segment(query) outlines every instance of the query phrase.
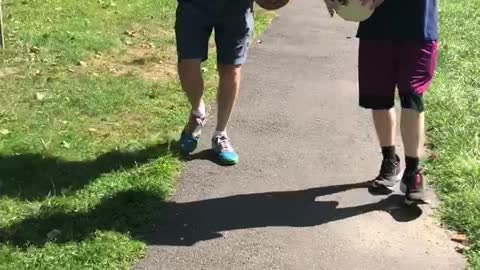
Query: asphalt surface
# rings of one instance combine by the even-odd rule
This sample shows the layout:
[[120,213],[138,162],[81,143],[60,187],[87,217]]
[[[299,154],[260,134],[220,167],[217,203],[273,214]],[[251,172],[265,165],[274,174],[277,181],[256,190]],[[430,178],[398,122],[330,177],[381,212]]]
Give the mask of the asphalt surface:
[[431,207],[405,208],[400,195],[372,196],[362,183],[375,177],[379,169],[380,155],[369,113],[357,107],[357,41],[354,37],[357,25],[329,18],[321,0],[295,0],[280,12],[279,16],[257,44],[252,47],[249,60],[243,71],[242,92],[229,128],[229,133],[240,155],[240,164],[233,167],[222,167],[212,161],[207,151],[214,122],[211,118],[198,153],[187,164],[178,185],[176,194],[168,204],[168,217],[161,222],[151,242],[147,257],[134,267],[138,269],[219,269],[279,269],[283,270],[332,269],[340,270],[365,269],[423,269],[448,270],[465,269],[464,259],[454,250],[455,246],[431,216]]

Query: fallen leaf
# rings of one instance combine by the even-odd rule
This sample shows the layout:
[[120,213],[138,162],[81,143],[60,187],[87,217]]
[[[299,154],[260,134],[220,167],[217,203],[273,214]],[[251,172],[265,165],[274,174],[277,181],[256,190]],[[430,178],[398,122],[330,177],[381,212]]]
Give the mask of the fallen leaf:
[[64,148],[69,149],[70,148],[70,144],[68,142],[64,141],[62,141],[61,146]]
[[430,152],[429,159],[429,160],[433,160],[431,161],[438,159],[438,154],[434,152],[432,152],[431,154]]
[[7,135],[11,133],[9,130],[5,129],[1,129],[0,132],[0,134],[5,135]]
[[143,43],[145,44],[141,44],[140,47],[144,49],[151,49],[156,47],[154,43]]
[[146,59],[144,58],[140,58],[133,60],[132,63],[138,65],[145,65],[146,63]]
[[35,99],[41,101],[45,99],[46,95],[46,93],[42,92],[36,92],[35,95]]
[[466,235],[464,234],[460,234],[456,233],[458,234],[454,234],[451,238],[452,241],[462,244],[465,244],[466,243],[468,239]]
[[78,64],[83,67],[87,67],[87,63],[83,61],[79,61]]
[[430,142],[427,142],[423,145],[427,148],[430,149],[434,149],[435,147],[435,145],[434,144]]
[[127,30],[124,32],[127,36],[131,37],[135,37],[138,36],[138,32],[134,31]]
[[40,50],[37,46],[32,46],[32,48],[31,46],[29,50],[30,52],[31,53],[37,54],[41,51]]
[[98,130],[94,128],[89,128],[88,131],[94,133],[98,132]]
[[41,75],[41,71],[38,69],[37,69],[33,71],[33,75],[36,76]]

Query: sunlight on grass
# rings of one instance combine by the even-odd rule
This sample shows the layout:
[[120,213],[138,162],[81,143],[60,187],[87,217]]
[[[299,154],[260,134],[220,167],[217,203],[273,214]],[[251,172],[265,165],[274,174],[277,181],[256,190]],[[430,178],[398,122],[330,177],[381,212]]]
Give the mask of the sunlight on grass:
[[429,126],[429,135],[433,145],[433,151],[439,156],[428,162],[428,172],[443,201],[443,206],[440,211],[444,222],[452,228],[467,233],[472,250],[467,253],[472,269],[480,269],[480,181],[480,123],[480,49],[480,41],[478,37],[480,33],[480,14],[477,8],[480,4],[480,0],[468,1],[442,2],[440,15],[441,21],[440,54],[439,67],[433,89],[427,97],[428,107],[427,114]]
[[[22,1],[4,1],[7,45],[7,49],[0,52],[0,103],[5,105],[0,110],[0,269],[128,269],[145,254],[148,239],[146,235],[162,215],[164,200],[174,189],[174,182],[180,172],[181,164],[175,152],[174,140],[184,123],[187,111],[186,100],[176,80],[175,43],[173,30],[176,1],[165,0],[111,1],[26,0]],[[208,101],[215,97],[212,90],[216,83],[215,55],[205,63]],[[259,12],[257,16],[257,34],[264,30],[273,18],[271,13]]]

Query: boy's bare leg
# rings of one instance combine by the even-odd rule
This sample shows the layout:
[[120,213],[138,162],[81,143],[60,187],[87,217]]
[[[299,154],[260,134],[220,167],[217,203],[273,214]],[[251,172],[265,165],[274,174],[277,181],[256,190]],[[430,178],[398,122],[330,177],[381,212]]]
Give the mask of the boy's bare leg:
[[416,158],[421,158],[423,150],[424,134],[424,113],[420,112],[410,109],[403,109],[401,117],[401,131],[405,154],[407,157]]
[[404,174],[401,187],[402,187],[402,191],[406,193],[406,203],[409,204],[418,201],[424,201],[424,195],[425,183],[419,167],[420,157],[422,157],[424,137],[424,113],[416,110],[403,108],[402,112],[401,121],[401,129],[402,139],[404,144],[406,168]]
[[381,147],[389,147],[395,145],[395,135],[396,119],[396,115],[394,109],[388,110],[372,110],[373,119],[376,131],[379,141]]
[[382,149],[383,159],[379,175],[374,180],[371,187],[377,192],[384,193],[388,193],[392,192],[396,184],[400,179],[401,169],[400,171],[399,159],[396,154],[395,147],[396,114],[394,109],[378,110],[372,110],[373,119],[376,131],[381,148]]

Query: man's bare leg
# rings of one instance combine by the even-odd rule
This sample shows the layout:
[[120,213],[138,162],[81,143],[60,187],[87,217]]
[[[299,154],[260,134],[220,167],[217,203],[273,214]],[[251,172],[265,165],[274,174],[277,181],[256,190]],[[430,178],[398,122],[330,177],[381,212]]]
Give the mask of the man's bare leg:
[[216,131],[219,132],[226,132],[227,125],[234,107],[240,88],[240,84],[241,66],[219,64],[218,68],[220,79],[218,91],[217,95],[218,111]]
[[212,145],[213,149],[217,154],[222,164],[231,165],[238,163],[238,155],[233,148],[227,134],[226,129],[238,95],[240,87],[240,82],[241,66],[237,65],[229,65],[219,64],[218,68],[220,79],[217,97],[218,110],[216,130],[212,139]]
[[202,98],[204,91],[204,83],[203,78],[201,72],[201,59],[194,59],[192,60],[181,60],[178,65],[178,71],[181,84],[184,91],[192,107],[192,112],[198,111],[204,113],[205,109],[205,105]]
[[196,149],[201,133],[201,129],[205,122],[205,105],[203,100],[204,86],[203,78],[201,72],[201,59],[193,59],[191,60],[181,60],[178,65],[178,71],[181,84],[184,91],[191,105],[191,113],[187,124],[184,129],[180,142],[181,151],[185,154],[189,154]]

